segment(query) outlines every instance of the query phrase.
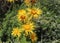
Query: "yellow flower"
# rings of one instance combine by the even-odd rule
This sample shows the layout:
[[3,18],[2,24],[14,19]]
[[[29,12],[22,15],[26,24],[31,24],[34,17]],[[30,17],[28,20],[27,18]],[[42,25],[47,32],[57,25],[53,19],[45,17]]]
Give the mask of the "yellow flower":
[[23,28],[27,37],[28,33],[33,32],[35,25],[32,23],[27,23],[23,25]]
[[18,12],[17,16],[20,22],[21,19],[21,21],[25,21],[27,19],[27,15],[25,10],[18,10]]
[[24,3],[28,6],[32,5],[31,4],[31,0],[24,0]]
[[7,2],[14,2],[16,0],[7,0]]
[[17,28],[13,28],[12,35],[12,36],[16,37],[16,36],[20,37],[21,33],[21,30]]
[[30,38],[32,42],[33,43],[38,40],[37,39],[36,32],[35,34],[34,32],[30,34]]
[[18,14],[26,14],[26,10],[22,9],[20,10],[18,10]]
[[24,0],[24,3],[28,6],[30,6],[37,2],[37,0]]
[[27,8],[28,14],[31,14],[34,18],[38,18],[40,14],[41,15],[42,14],[42,10],[38,8]]

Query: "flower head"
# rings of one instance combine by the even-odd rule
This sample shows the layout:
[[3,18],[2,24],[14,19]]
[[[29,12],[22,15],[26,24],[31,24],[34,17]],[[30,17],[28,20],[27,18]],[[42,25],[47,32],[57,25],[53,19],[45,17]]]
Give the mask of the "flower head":
[[24,0],[24,3],[28,6],[32,5],[31,4],[31,0]]
[[42,14],[42,10],[38,8],[27,8],[28,12],[28,14],[31,14],[34,18],[38,18],[40,14],[41,15]]
[[7,0],[7,2],[14,2],[16,0]]
[[12,36],[16,37],[16,36],[20,37],[21,33],[21,30],[17,28],[13,28],[12,35]]
[[30,34],[30,38],[32,42],[38,41],[37,40],[36,32],[35,34],[34,32]]
[[27,35],[29,34],[27,33],[33,32],[34,28],[35,27],[33,23],[27,23],[23,25],[23,28],[26,34]]
[[20,10],[18,10],[18,14],[26,14],[26,10],[22,9]]
[[30,6],[34,4],[34,2],[35,4],[37,0],[24,0],[24,3],[28,6]]
[[23,21],[27,19],[26,11],[24,10],[19,10],[17,15],[18,19]]

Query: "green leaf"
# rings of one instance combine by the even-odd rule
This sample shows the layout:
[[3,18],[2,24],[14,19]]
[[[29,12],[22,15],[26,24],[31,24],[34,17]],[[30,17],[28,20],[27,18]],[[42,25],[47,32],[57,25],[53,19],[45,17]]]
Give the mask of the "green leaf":
[[23,43],[32,43],[27,41],[25,36],[22,37],[20,42]]

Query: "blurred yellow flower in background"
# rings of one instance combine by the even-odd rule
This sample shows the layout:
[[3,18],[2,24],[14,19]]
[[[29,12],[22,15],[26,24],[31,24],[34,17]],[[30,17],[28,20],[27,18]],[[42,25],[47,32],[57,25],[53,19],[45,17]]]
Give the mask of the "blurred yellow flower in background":
[[31,14],[34,18],[38,18],[40,14],[41,15],[43,13],[41,9],[37,8],[33,7],[35,8],[27,8],[28,14]]
[[32,42],[33,43],[38,40],[37,39],[36,32],[35,34],[34,32],[30,34],[30,38]]
[[21,35],[21,30],[17,28],[13,28],[12,32],[12,36],[16,37],[16,36],[20,37]]
[[31,0],[24,0],[24,3],[28,6],[32,5],[31,4]]
[[7,2],[14,2],[16,0],[7,0]]
[[27,37],[28,33],[33,32],[33,31],[35,28],[33,27],[35,27],[34,23],[27,23],[23,25],[23,28]]
[[24,3],[27,5],[25,6],[30,6],[37,2],[37,0],[24,0]]
[[27,19],[27,15],[25,10],[18,10],[18,12],[17,16],[19,21],[22,20],[20,21],[25,21]]

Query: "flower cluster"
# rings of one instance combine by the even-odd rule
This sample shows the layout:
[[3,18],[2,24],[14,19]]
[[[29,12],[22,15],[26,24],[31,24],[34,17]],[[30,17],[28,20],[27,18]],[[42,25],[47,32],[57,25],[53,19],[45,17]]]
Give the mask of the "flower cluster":
[[[16,15],[19,22],[22,22],[21,28],[13,28],[13,30],[12,30],[12,36],[16,37],[17,36],[17,37],[20,37],[21,36],[21,34],[23,32],[25,36],[29,36],[32,42],[36,41],[37,39],[36,33],[34,31],[36,26],[35,23],[33,22],[34,20],[33,19],[38,19],[41,15],[43,13],[42,10],[40,8],[36,8],[36,7],[31,7],[32,8],[28,7],[24,9],[20,9],[17,11],[17,15]],[[31,1],[31,0],[29,0],[29,1],[28,0],[25,0],[25,3],[29,3],[29,1]],[[28,2],[26,2],[26,1],[28,1]]]

